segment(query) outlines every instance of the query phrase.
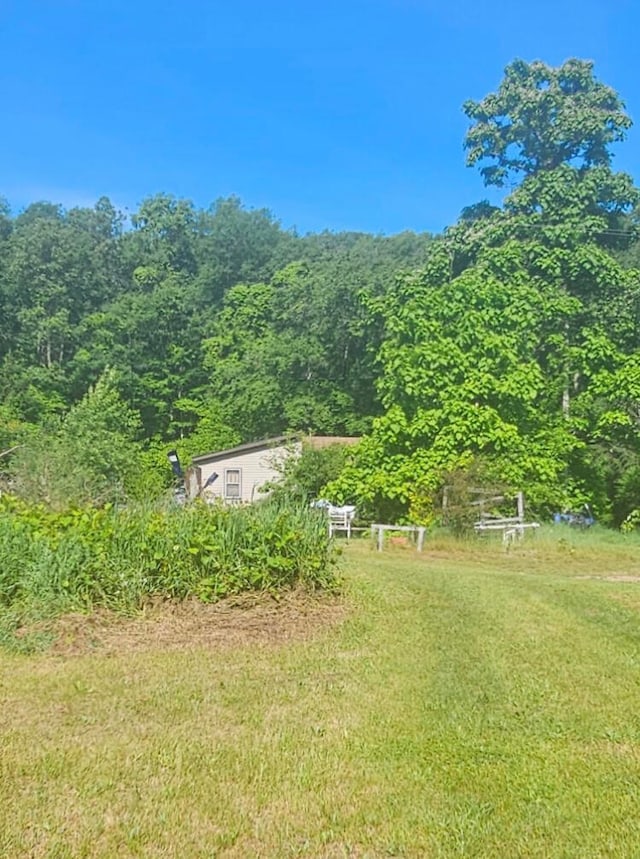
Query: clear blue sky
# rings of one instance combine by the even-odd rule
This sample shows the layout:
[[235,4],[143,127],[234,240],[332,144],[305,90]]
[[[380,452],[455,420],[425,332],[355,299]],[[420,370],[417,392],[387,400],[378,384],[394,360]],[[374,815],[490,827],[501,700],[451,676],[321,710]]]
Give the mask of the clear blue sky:
[[501,0],[247,0],[0,0],[0,84],[3,126],[0,138],[0,191],[16,210],[37,199],[48,199],[68,206],[92,204],[103,194],[131,212],[144,197],[162,190],[204,206],[219,197],[237,193],[249,207],[267,207],[287,226],[301,231],[349,229],[391,233],[406,229],[438,231],[456,219],[462,207],[486,195],[477,171],[465,167],[462,143],[467,123],[460,107],[466,98],[480,98],[498,85],[505,65],[516,57],[558,64],[570,56],[594,59],[598,77],[619,91],[637,122],[614,162],[640,180],[640,4],[631,0],[540,0],[523,4]]

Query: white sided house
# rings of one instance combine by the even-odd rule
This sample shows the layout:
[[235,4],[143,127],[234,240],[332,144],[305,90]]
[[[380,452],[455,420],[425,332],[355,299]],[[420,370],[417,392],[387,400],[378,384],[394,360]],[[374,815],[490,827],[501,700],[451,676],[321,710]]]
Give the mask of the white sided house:
[[[287,435],[248,443],[233,448],[192,457],[192,466],[186,476],[187,493],[190,498],[200,497],[208,501],[219,500],[232,504],[253,502],[265,497],[269,493],[268,484],[275,482],[282,477],[282,465],[287,458],[300,455],[303,443],[300,439],[293,439]],[[332,444],[353,444],[360,439],[347,437],[319,437],[305,438],[304,443],[316,448],[326,447]]]

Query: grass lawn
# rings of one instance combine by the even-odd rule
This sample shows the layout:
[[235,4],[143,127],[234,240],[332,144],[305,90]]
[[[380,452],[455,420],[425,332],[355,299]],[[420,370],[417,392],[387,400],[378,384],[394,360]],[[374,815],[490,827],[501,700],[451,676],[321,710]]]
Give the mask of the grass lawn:
[[0,653],[0,857],[447,857],[568,857],[640,857],[640,542],[560,531],[528,539],[506,555],[497,542],[462,544],[430,541],[423,556],[397,546],[379,555],[363,544],[350,547],[344,560],[346,610],[302,635],[299,618],[290,635],[195,637],[171,648],[163,638],[157,647],[114,646],[29,656]]

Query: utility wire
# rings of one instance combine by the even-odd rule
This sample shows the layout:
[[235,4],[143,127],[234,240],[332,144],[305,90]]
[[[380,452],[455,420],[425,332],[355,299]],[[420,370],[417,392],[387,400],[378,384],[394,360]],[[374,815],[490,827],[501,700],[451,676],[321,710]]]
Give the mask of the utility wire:
[[[553,223],[518,223],[512,218],[508,218],[494,223],[486,224],[483,229],[475,233],[471,232],[466,238],[477,238],[481,237],[489,231],[500,226],[511,226],[520,229],[547,229],[555,227],[577,227],[578,225],[567,222]],[[633,238],[633,231],[614,228],[603,228],[599,229],[588,230],[591,234],[601,236],[608,235],[612,236]],[[444,238],[445,240],[449,237],[445,232]]]

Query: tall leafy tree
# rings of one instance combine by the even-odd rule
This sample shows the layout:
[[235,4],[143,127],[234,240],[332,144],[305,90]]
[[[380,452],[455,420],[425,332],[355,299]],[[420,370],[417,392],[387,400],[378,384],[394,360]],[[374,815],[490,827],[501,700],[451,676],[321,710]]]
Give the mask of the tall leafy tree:
[[480,168],[486,183],[501,186],[514,178],[555,170],[564,163],[584,168],[610,165],[611,159],[611,144],[622,140],[632,124],[618,93],[595,78],[591,62],[572,58],[559,67],[551,67],[540,61],[529,63],[518,59],[508,65],[498,91],[490,94],[480,101],[468,100],[463,109],[472,122],[465,140],[468,165],[489,162]]
[[37,399],[31,396],[21,401],[20,391],[41,392],[45,412],[50,410],[47,404],[57,408],[56,401],[69,399],[65,373],[77,344],[76,331],[83,318],[100,307],[123,287],[117,251],[119,219],[108,200],[100,200],[94,209],[76,209],[66,214],[59,206],[42,203],[31,206],[16,218],[0,259],[2,274],[0,280],[1,300],[5,305],[2,345],[4,353],[0,367],[0,377],[9,389],[5,393],[26,416]]
[[207,210],[199,213],[198,220],[199,238],[197,248],[198,270],[198,284],[202,302],[207,305],[220,304],[226,290],[239,283],[254,283],[269,279],[278,267],[277,259],[285,257],[285,263],[294,258],[295,236],[282,230],[279,223],[267,209],[246,210],[237,196],[218,200]]
[[71,365],[70,384],[77,398],[108,365],[117,369],[119,390],[129,405],[141,414],[146,434],[163,438],[178,437],[192,428],[192,422],[178,406],[184,398],[196,396],[206,380],[202,365],[201,342],[203,334],[203,320],[198,311],[194,286],[188,276],[169,272],[149,291],[134,291],[124,294],[98,312],[85,317],[78,331],[79,345]]
[[366,428],[377,408],[373,378],[378,329],[368,321],[362,298],[368,288],[374,295],[379,290],[364,269],[347,256],[335,254],[328,260],[316,257],[313,262],[298,261],[278,270],[269,283],[236,286],[229,290],[206,345],[211,394],[223,407],[228,420],[246,439],[275,434],[291,429],[342,435],[358,434]]
[[146,267],[162,274],[169,270],[193,273],[196,267],[195,258],[195,242],[197,234],[197,215],[191,201],[176,198],[167,194],[158,194],[144,200],[136,213],[132,214],[131,221],[134,231],[128,238],[125,250],[131,258],[132,267]]
[[[623,270],[607,249],[623,231],[619,226],[638,199],[630,177],[610,171],[610,144],[622,139],[630,122],[616,93],[594,78],[591,64],[573,59],[558,69],[517,61],[508,67],[498,92],[464,106],[473,123],[466,140],[469,163],[490,162],[481,169],[486,183],[500,185],[520,176],[522,184],[513,190],[502,209],[485,205],[473,207],[433,249],[424,273],[404,278],[387,300],[374,305],[384,324],[379,390],[385,410],[353,461],[333,487],[336,497],[354,496],[386,515],[426,515],[444,474],[481,456],[490,475],[517,488],[525,488],[540,508],[595,498],[602,514],[611,513],[614,466],[593,460],[594,442],[621,436],[620,427],[627,426],[626,451],[633,459],[640,449],[636,429],[623,422],[610,381],[625,365],[625,355],[638,349],[638,274]],[[603,425],[602,412],[611,415]]]

